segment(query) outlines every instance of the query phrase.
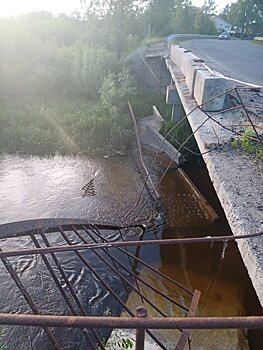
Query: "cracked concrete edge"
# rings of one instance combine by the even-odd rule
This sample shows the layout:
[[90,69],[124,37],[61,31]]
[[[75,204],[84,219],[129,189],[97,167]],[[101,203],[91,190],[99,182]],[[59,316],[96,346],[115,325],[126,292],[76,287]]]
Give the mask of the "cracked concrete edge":
[[[251,203],[251,194],[248,194],[249,188],[246,188],[247,184],[245,178],[240,184],[240,177],[236,175],[242,170],[238,165],[240,162],[240,154],[236,154],[236,164],[230,164],[227,154],[224,156],[223,151],[217,150],[216,154],[214,151],[202,155],[205,162],[212,182],[234,235],[240,235],[255,232],[263,231],[262,209],[255,209],[255,198],[257,198],[260,204],[260,193],[258,193],[258,186],[252,190],[254,199]],[[167,59],[167,65],[174,81],[186,113],[189,114],[188,120],[193,131],[195,131],[195,138],[202,154],[212,149],[215,145],[222,146],[230,140],[231,132],[225,130],[214,122],[208,120],[199,130],[198,127],[208,118],[197,106],[186,85],[185,78],[175,64]],[[262,237],[257,237],[252,239],[238,240],[237,244],[243,260],[261,305],[263,305],[263,256]],[[240,189],[240,194],[235,193],[235,188]],[[216,129],[216,133],[211,132],[212,126]],[[260,175],[256,180],[260,182]],[[245,187],[245,191],[241,190]],[[250,177],[251,173],[249,169]]]

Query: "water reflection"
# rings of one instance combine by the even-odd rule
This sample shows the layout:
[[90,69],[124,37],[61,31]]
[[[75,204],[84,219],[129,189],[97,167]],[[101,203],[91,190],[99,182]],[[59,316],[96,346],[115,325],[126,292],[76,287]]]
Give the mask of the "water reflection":
[[[141,188],[141,182],[138,174],[131,170],[131,165],[126,158],[102,159],[95,159],[77,156],[71,157],[56,156],[52,157],[26,157],[3,155],[0,158],[0,223],[29,219],[49,217],[86,217],[103,220],[121,220],[137,201]],[[221,315],[233,315],[250,312],[249,303],[256,300],[255,294],[234,243],[226,247],[219,244],[187,245],[144,247],[138,250],[142,260],[191,289],[199,288],[202,292],[199,314],[212,316]],[[157,229],[155,233],[147,232],[144,239],[185,237],[212,234],[220,235],[230,233],[228,225],[224,218],[211,222],[202,210],[202,205],[181,186],[174,169],[168,173],[161,185],[170,227],[162,231]],[[101,287],[96,277],[89,269],[81,264],[78,257],[73,252],[59,256],[59,260],[88,313],[100,315],[117,314],[122,310],[106,289]],[[68,308],[62,300],[52,278],[43,267],[43,261],[39,255],[12,259],[17,272],[35,300],[39,300],[38,307],[42,310],[49,304],[48,312],[69,313]],[[8,349],[48,349],[49,345],[41,330],[31,327],[26,330],[18,327],[8,327],[6,334]],[[1,299],[0,304],[2,312],[30,312],[10,277],[6,276],[6,271],[2,265],[0,271],[1,281],[6,281],[1,286]],[[241,334],[229,331],[227,336],[215,332],[206,333],[206,338],[202,332],[200,337],[194,336],[195,343],[202,348],[212,348],[211,343],[215,344],[214,349],[236,349]],[[142,278],[150,283],[165,294],[185,305],[189,305],[189,296],[179,293],[162,278],[158,278],[138,264],[137,270]],[[122,299],[126,300],[128,294],[118,278],[111,273],[93,253],[85,253],[85,257]],[[78,331],[70,332],[70,339],[64,332],[56,331],[64,340],[65,349],[79,349],[84,343]],[[156,293],[147,289],[144,293],[169,316],[177,315],[178,311],[168,303],[161,302]],[[4,248],[28,247],[32,245],[31,240],[25,238],[16,240],[0,242]],[[98,172],[94,182],[96,196],[83,196],[82,188]],[[131,293],[127,304],[132,310],[142,303]],[[177,332],[165,333],[166,341],[171,340],[171,348],[174,348],[174,336]],[[106,233],[106,238],[110,240],[120,239],[119,233]],[[51,234],[48,238],[51,244],[59,243],[61,238]],[[222,337],[229,345],[222,345]],[[151,307],[147,311],[152,314]],[[53,268],[58,272],[53,262]]]
[[[86,217],[108,221],[118,221],[137,200],[140,181],[137,174],[129,171],[131,166],[128,159],[121,158],[107,159],[98,159],[76,156],[52,156],[48,157],[28,156],[0,155],[0,224],[4,223],[30,219],[54,217]],[[82,254],[89,267],[85,266],[78,256],[71,252],[56,255],[87,314],[92,315],[102,315],[106,314],[119,315],[121,307],[93,273],[95,269],[102,280],[108,284],[122,300],[126,300],[128,295],[119,278],[91,251]],[[10,259],[16,272],[40,311],[45,313],[70,314],[69,310],[50,274],[46,268],[40,255],[17,257]],[[4,344],[11,350],[16,349],[30,349],[47,350],[52,348],[42,329],[35,327],[20,327],[11,326],[6,327]],[[31,309],[26,303],[11,277],[7,275],[5,267],[1,264],[0,272],[1,286],[1,296],[0,306],[1,312],[24,313],[32,313]],[[67,332],[57,329],[53,331],[61,341],[64,349],[78,349],[85,344],[79,330],[71,330]],[[34,247],[31,238],[22,238],[16,239],[1,240],[2,249],[14,249],[20,247]],[[96,196],[83,196],[82,188],[93,176],[97,173],[94,183],[96,190]],[[57,276],[62,282],[62,288],[67,292],[67,286],[61,279],[60,272],[49,255],[49,261]],[[62,236],[48,234],[49,244],[62,244]],[[120,240],[120,232],[106,232],[106,238],[110,240]],[[75,235],[67,237],[74,243],[78,241]],[[107,337],[108,331],[103,331],[100,337]],[[39,245],[43,246],[43,240],[38,238]],[[84,239],[91,241],[88,236]]]
[[[89,217],[107,220],[120,218],[120,214],[131,206],[132,201],[136,199],[136,189],[138,185],[138,177],[136,173],[129,173],[130,165],[124,158],[104,159],[98,159],[76,156],[56,156],[48,157],[1,155],[0,160],[0,223],[48,217]],[[92,197],[83,195],[82,187],[98,172],[95,180],[96,196]]]

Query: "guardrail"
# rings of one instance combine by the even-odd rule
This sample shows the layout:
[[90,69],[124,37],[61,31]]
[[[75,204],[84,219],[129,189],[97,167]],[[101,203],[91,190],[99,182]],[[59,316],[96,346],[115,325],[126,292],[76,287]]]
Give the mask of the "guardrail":
[[219,73],[213,71],[205,65],[203,61],[189,51],[177,45],[172,45],[170,53],[170,61],[177,66],[186,78],[186,84],[192,97],[194,97],[198,105],[203,105],[203,109],[206,111],[218,111],[222,109],[224,104],[225,96],[224,92],[226,92],[228,87],[227,80]]

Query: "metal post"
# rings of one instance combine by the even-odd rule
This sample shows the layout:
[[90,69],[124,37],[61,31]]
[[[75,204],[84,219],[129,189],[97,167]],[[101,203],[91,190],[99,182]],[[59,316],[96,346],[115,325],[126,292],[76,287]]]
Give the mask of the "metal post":
[[[141,328],[142,329],[136,329],[136,345],[135,350],[144,350],[145,333],[145,329]],[[137,317],[142,318],[147,317],[147,311],[146,307],[142,306],[136,308],[136,313]]]

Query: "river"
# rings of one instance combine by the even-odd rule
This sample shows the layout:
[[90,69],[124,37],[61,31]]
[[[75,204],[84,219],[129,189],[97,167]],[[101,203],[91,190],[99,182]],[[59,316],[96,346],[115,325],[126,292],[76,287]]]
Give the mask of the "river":
[[[76,218],[86,218],[105,221],[121,221],[136,203],[141,191],[142,181],[139,174],[135,172],[132,164],[126,157],[94,158],[83,156],[64,156],[58,155],[46,157],[11,155],[0,155],[0,224],[23,220],[55,217]],[[227,316],[257,312],[258,306],[256,297],[237,250],[234,243],[228,246],[222,245],[177,246],[141,249],[140,256],[156,268],[192,289],[196,288],[202,291],[202,305],[199,311],[201,315],[218,315]],[[218,235],[231,232],[215,199],[211,199],[220,215],[220,219],[210,222],[193,195],[186,190],[182,191],[182,187],[176,179],[177,170],[173,169],[167,173],[160,187],[163,197],[169,226],[165,230],[159,229],[158,235],[166,238],[208,234]],[[86,301],[88,312],[95,315],[105,314],[105,310],[110,310],[114,314],[118,314],[122,311],[117,307],[107,291],[100,289],[95,277],[79,264],[73,253],[64,254],[62,265],[82,301]],[[57,302],[49,274],[42,274],[43,263],[40,257],[28,256],[14,260],[16,271],[32,294],[32,298],[38,298],[40,308],[49,303],[49,312],[56,310],[65,314],[65,305]],[[8,350],[19,349],[24,350],[30,349],[45,350],[49,348],[40,329],[32,327],[27,331],[21,327],[7,327],[5,331],[4,343]],[[1,286],[1,312],[29,312],[12,281],[6,274],[6,271],[2,265],[0,270]],[[232,346],[217,348],[222,340],[218,332],[214,332],[208,337],[193,336],[200,349],[211,348],[211,339],[216,339],[214,349],[244,349],[234,341]],[[121,286],[120,281],[112,276],[105,267],[101,275],[115,286],[123,300],[127,300],[128,296]],[[19,238],[10,245],[9,240],[4,240],[1,246],[5,248],[27,247],[31,244],[27,238]],[[80,349],[77,332],[72,332],[71,337],[65,340],[65,349]],[[94,177],[94,196],[85,195],[81,188]],[[154,280],[154,284],[165,293],[173,295],[173,291],[161,280]],[[153,281],[152,275],[143,269],[139,272],[145,280]],[[137,305],[137,301],[131,293],[128,300],[131,309]],[[94,255],[91,263],[99,269],[101,264]],[[228,332],[228,339],[239,338],[241,334]],[[253,344],[257,335],[252,334],[250,342]],[[63,332],[58,332],[58,337],[65,338]],[[139,216],[149,215],[146,209]],[[111,240],[116,240],[120,238],[117,233]],[[156,237],[149,232],[147,238]],[[156,305],[160,302],[153,295]],[[251,349],[259,349],[255,343]],[[206,179],[204,188],[209,187]],[[43,291],[43,285],[49,287]],[[212,194],[212,187],[208,192]],[[172,314],[177,314],[171,309]]]
[[[131,163],[125,157],[103,158],[95,158],[76,156],[62,156],[58,155],[49,157],[6,155],[0,155],[0,224],[24,220],[46,218],[88,218],[92,220],[111,221],[123,220],[123,215],[128,212],[138,199],[141,183],[139,175],[131,169]],[[51,312],[66,313],[66,305],[58,302],[61,298],[55,294],[56,288],[51,282],[49,273],[44,268],[42,259],[35,256],[26,256],[12,261],[19,276],[24,284],[30,291],[32,298],[37,301],[39,309]],[[63,260],[59,260],[81,301],[92,300],[90,304],[86,302],[88,314],[101,315],[108,308],[114,314],[120,312],[114,301],[106,290],[100,290],[100,284],[76,257],[73,253],[63,254]],[[32,327],[27,330],[17,327],[9,327],[5,332],[5,344],[9,350],[14,349],[49,349],[49,344],[45,340],[41,330]],[[7,276],[5,267],[1,263],[0,278],[4,282],[1,286],[1,312],[28,312],[30,311],[11,278]],[[104,267],[100,274],[119,291],[119,296],[125,300],[127,296],[118,279]],[[21,238],[14,240],[3,240],[0,247],[5,248],[30,247],[32,243],[29,238]],[[86,195],[82,188],[94,177],[94,192],[92,196]],[[89,256],[90,262],[94,268],[101,269],[99,260],[94,256]],[[73,349],[72,341],[77,341],[77,334],[65,342],[68,349]],[[117,230],[115,236],[111,235],[110,240],[120,239]],[[58,337],[63,338],[59,333]],[[47,310],[45,305],[49,305]]]

